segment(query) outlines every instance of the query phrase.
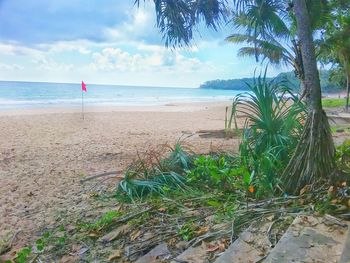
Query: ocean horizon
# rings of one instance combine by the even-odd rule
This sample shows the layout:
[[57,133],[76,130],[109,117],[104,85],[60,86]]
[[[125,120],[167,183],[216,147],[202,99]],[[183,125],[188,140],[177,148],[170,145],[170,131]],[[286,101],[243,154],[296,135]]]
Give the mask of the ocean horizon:
[[[242,90],[228,90],[189,88],[179,88],[161,87],[139,86],[109,85],[92,84],[87,83],[87,92],[84,92],[84,104],[87,106],[150,106],[163,105],[173,103],[208,102],[230,100],[236,95],[246,91]],[[82,99],[81,83],[60,83],[9,81],[0,81],[0,109],[16,109],[39,108],[62,107],[80,107]]]

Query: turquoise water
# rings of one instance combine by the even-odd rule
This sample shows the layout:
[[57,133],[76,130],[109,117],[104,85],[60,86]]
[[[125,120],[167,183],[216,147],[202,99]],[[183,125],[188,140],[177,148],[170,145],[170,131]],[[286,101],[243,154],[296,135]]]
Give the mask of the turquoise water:
[[[187,88],[140,87],[127,86],[101,85],[87,84],[88,93],[84,93],[84,102],[86,106],[121,106],[138,105],[142,106],[149,105],[163,105],[168,103],[189,102],[200,102],[226,100],[233,98],[238,93],[244,92],[242,91],[201,89]],[[81,107],[81,84],[44,83],[28,82],[14,82],[0,81],[0,109],[40,108],[55,107]]]

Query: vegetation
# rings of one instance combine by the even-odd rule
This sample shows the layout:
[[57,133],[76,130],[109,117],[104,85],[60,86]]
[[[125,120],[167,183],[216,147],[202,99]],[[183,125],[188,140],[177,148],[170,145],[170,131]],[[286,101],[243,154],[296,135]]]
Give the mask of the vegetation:
[[345,99],[337,98],[325,98],[323,99],[322,100],[322,106],[325,108],[344,107],[346,102],[346,100]]
[[335,155],[337,165],[342,173],[348,176],[349,176],[350,172],[350,140],[345,140],[342,145],[338,146],[336,152],[336,157]]
[[[185,180],[183,177],[183,173],[191,167],[193,163],[193,158],[180,143],[176,143],[174,149],[168,145],[164,145],[157,149],[152,149],[145,153],[143,158],[139,157],[127,170],[123,179],[119,184],[119,190],[127,194],[127,195],[132,201],[136,198],[142,198],[150,194],[163,194],[170,190],[181,189],[186,189]],[[164,154],[168,153],[165,159]]]
[[[301,52],[299,40],[295,36],[294,26],[295,20],[291,17],[294,13],[285,11],[285,4],[281,1],[258,1],[241,1],[245,8],[239,8],[233,12],[233,24],[237,32],[227,37],[226,41],[233,43],[244,44],[248,45],[239,49],[238,56],[254,56],[258,62],[260,58],[263,60],[267,60],[273,65],[277,66],[284,65],[293,66],[295,75],[299,79],[302,87],[305,78],[303,69]],[[316,15],[315,17],[320,17]]]
[[[222,22],[230,18],[235,27],[245,29],[245,40],[254,45],[253,53],[257,56],[260,47],[259,40],[266,41],[277,40],[273,44],[280,39],[285,38],[293,32],[297,41],[296,45],[297,49],[296,55],[298,67],[302,75],[301,79],[309,101],[307,118],[304,129],[298,145],[284,173],[287,188],[289,192],[296,193],[303,187],[308,184],[313,186],[321,179],[325,180],[330,179],[334,165],[334,146],[327,117],[322,109],[320,80],[317,65],[313,34],[315,30],[322,27],[329,12],[328,4],[324,1],[317,1],[297,0],[288,3],[288,9],[282,1],[264,0],[235,0],[231,6],[227,1],[214,0],[206,1],[177,1],[163,0],[161,1],[154,1],[158,27],[163,34],[167,46],[172,45],[173,47],[190,44],[194,36],[192,31],[198,29],[203,20],[207,26],[217,30]],[[316,21],[310,15],[311,11],[318,14]],[[294,32],[288,30],[287,23],[294,26]],[[235,18],[230,17],[231,13],[235,14]],[[284,56],[280,55],[276,61]],[[134,1],[139,4],[140,0]]]
[[[244,78],[240,79],[216,80],[207,81],[200,85],[200,88],[207,89],[215,89],[232,90],[236,90],[243,91],[248,89],[246,83],[250,84],[250,85],[254,83],[254,78]],[[336,78],[343,76],[336,75],[334,71],[324,70],[320,70],[320,78],[322,91],[330,93],[334,92],[338,92],[344,89],[345,85],[342,84],[344,80]],[[279,81],[285,81],[287,86],[291,89],[297,92],[300,92],[300,80],[296,77],[294,72],[287,72],[278,74],[275,78],[267,78],[267,80],[277,79]]]
[[[288,65],[294,68],[294,74],[299,80],[303,98],[307,93],[304,83],[305,77],[300,39],[296,35],[296,21],[292,3],[286,8],[287,3],[282,1],[266,1],[257,0],[253,1],[239,1],[244,8],[242,6],[233,12],[233,23],[237,31],[225,39],[229,42],[248,45],[241,48],[238,53],[239,56],[254,56],[258,62],[261,57],[262,61],[267,60],[274,66]],[[313,10],[313,14],[310,18],[310,26],[313,31],[317,29],[327,20],[328,10],[327,5],[322,1],[307,1],[308,8]]]
[[296,0],[294,3],[294,8],[297,25],[298,37],[301,42],[301,51],[303,59],[303,64],[305,76],[305,90],[310,91],[310,97],[308,115],[302,135],[295,151],[284,173],[284,177],[286,182],[286,186],[288,191],[296,193],[306,185],[311,185],[312,187],[321,180],[332,179],[334,166],[334,146],[330,129],[327,117],[322,108],[321,97],[321,90],[319,76],[316,59],[315,48],[313,40],[311,22],[310,17],[305,0]]
[[[197,156],[177,142],[174,148],[165,146],[157,151],[150,151],[131,165],[125,174],[125,178],[119,184],[119,194],[128,196],[130,200],[141,199],[149,195],[164,195],[169,192],[176,190],[186,191],[188,188],[209,191],[215,189],[221,192],[239,192],[245,194],[253,194],[260,198],[284,192],[281,182],[281,175],[288,162],[302,132],[305,108],[298,98],[293,95],[291,90],[282,82],[274,80],[270,81],[266,80],[266,75],[257,77],[252,85],[247,85],[252,93],[240,94],[234,101],[234,114],[229,118],[231,123],[237,110],[247,118],[238,156],[221,155]],[[171,150],[164,156],[164,148]]]
[[325,26],[325,30],[321,41],[320,50],[322,54],[323,62],[335,64],[337,69],[341,69],[342,72],[347,82],[346,86],[347,90],[346,111],[348,110],[349,104],[350,82],[350,41],[349,37],[350,31],[350,16],[348,11],[350,7],[349,3],[342,1],[334,0],[330,2],[331,11],[329,14],[330,18]]
[[[263,185],[268,188],[270,193],[277,191],[276,186],[280,179],[278,176],[287,164],[301,134],[304,117],[303,113],[305,109],[302,103],[292,94],[291,90],[286,87],[283,82],[274,81],[267,81],[265,76],[257,78],[254,85],[250,86],[252,93],[245,95],[241,95],[242,112],[247,118],[246,125],[240,148],[241,157],[244,161],[244,165],[250,169],[250,173],[257,177],[260,186]],[[287,93],[289,95],[286,100]]]

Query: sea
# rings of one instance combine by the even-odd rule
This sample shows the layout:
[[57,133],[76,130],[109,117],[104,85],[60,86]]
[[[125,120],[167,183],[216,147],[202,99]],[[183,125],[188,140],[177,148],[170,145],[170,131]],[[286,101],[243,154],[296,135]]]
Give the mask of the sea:
[[[195,88],[180,88],[158,87],[124,86],[120,85],[99,85],[86,83],[88,92],[84,92],[84,106],[147,106],[164,105],[174,103],[206,102],[230,100],[236,95],[245,91],[233,90],[203,89]],[[0,109],[18,109],[37,108],[60,107],[81,107],[82,99],[81,83],[61,83],[27,82],[0,81]]]

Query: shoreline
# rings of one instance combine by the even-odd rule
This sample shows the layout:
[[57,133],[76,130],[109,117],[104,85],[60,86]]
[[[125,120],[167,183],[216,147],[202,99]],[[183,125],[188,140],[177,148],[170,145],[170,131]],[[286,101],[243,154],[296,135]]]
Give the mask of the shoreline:
[[[219,101],[201,102],[190,102],[172,103],[168,103],[160,105],[140,105],[136,106],[132,105],[128,106],[90,106],[86,105],[84,108],[84,114],[95,113],[122,112],[190,112],[204,110],[210,107],[222,106],[224,105],[229,106],[232,100],[217,100]],[[30,115],[55,114],[82,114],[81,107],[76,107],[58,106],[56,107],[37,107],[14,109],[0,109],[0,116],[7,116]]]

